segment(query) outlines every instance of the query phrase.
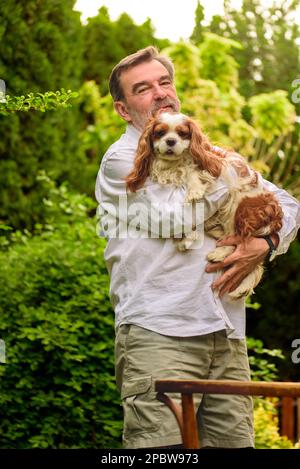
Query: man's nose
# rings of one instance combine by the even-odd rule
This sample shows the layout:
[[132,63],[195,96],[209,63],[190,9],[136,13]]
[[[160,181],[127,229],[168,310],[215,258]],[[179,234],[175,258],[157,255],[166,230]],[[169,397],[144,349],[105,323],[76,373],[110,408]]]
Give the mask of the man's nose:
[[166,141],[167,145],[171,147],[175,145],[176,143],[176,139],[167,139]]
[[166,91],[159,85],[156,85],[154,91],[154,98],[157,99],[164,99],[167,95]]

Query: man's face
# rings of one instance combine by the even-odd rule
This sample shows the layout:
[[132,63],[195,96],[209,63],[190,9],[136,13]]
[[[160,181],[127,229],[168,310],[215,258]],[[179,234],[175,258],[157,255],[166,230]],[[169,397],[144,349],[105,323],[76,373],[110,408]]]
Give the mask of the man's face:
[[169,76],[167,69],[159,61],[154,60],[140,64],[124,72],[120,78],[125,100],[115,102],[115,108],[119,115],[124,118],[127,122],[131,122],[138,129],[142,130],[150,117],[154,115],[157,110],[161,109],[167,111],[179,111],[180,107],[179,101],[177,97],[175,88]]

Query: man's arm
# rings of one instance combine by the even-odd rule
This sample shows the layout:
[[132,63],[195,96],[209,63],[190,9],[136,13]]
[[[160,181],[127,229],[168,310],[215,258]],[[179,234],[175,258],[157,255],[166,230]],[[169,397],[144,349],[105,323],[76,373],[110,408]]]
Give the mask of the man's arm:
[[[134,193],[126,193],[125,179],[132,167],[132,150],[124,150],[120,153],[111,152],[106,156],[101,165],[96,184],[96,197],[100,205],[102,215],[113,222],[117,218],[116,222],[133,226],[133,221],[138,219],[141,232],[145,234],[150,232],[150,237],[166,237],[161,230],[162,225],[167,219],[169,224],[169,235],[172,236],[191,231],[191,217],[182,214],[188,214],[188,210],[183,212],[185,193],[185,187],[163,186],[148,179],[144,187]],[[210,194],[199,204],[199,208],[196,212],[195,224],[200,225],[208,218],[213,215],[224,202],[228,195],[228,189],[224,181],[220,179]]]
[[[269,251],[269,247],[266,241],[262,238],[251,238],[243,244],[238,244],[237,238],[233,237],[229,237],[217,243],[217,245],[236,245],[236,250],[221,263],[211,264],[207,265],[206,272],[213,272],[227,268],[223,274],[213,283],[212,288],[218,290],[221,297],[224,293],[233,291],[250,272],[254,269],[256,265],[264,260]],[[273,192],[276,196],[282,208],[284,214],[282,227],[278,234],[272,237],[274,243],[277,248],[277,254],[282,254],[286,252],[290,244],[295,238],[300,225],[300,203],[286,191],[279,188],[267,180],[263,180],[264,188]]]

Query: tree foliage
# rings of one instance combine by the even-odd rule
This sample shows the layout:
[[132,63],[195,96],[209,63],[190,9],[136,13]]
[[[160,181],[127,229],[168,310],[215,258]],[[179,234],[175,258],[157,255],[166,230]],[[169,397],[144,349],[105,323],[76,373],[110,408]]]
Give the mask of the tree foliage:
[[287,92],[282,90],[277,90],[271,93],[264,93],[250,98],[248,102],[252,115],[252,119],[253,125],[257,131],[259,137],[263,139],[268,143],[271,143],[273,139],[281,135],[285,136],[286,135],[293,130],[296,116],[294,106],[287,100]]
[[89,81],[85,81],[79,91],[79,97],[78,101],[82,122],[80,133],[78,135],[78,141],[85,153],[87,160],[85,168],[86,179],[82,183],[85,188],[85,192],[90,193],[91,188],[93,188],[96,175],[98,171],[100,157],[103,156],[107,148],[117,139],[118,139],[125,129],[125,124],[112,109],[112,104],[110,95],[101,96],[99,87],[94,80]]
[[192,42],[196,44],[200,44],[203,38],[203,33],[206,29],[204,25],[205,13],[204,8],[198,0],[197,2],[197,6],[195,12],[195,25],[194,29],[190,38]]
[[[82,61],[83,41],[79,13],[72,11],[74,1],[68,0],[60,3],[56,0],[40,1],[10,1],[0,3],[0,78],[6,82],[7,94],[12,97],[25,95],[28,104],[28,93],[38,93],[53,92],[62,88],[76,91],[79,87],[83,65]],[[79,112],[75,108],[71,110],[48,111],[47,116],[41,113],[29,112],[15,113],[8,116],[0,116],[0,220],[6,221],[16,227],[32,227],[44,215],[40,201],[42,194],[38,193],[36,183],[36,173],[43,168],[50,172],[53,178],[60,183],[67,178],[74,187],[81,188],[76,166],[84,166],[85,156],[78,144],[77,135],[80,123]],[[54,97],[48,94],[47,102]]]
[[224,6],[225,16],[215,15],[207,29],[215,33],[238,41],[243,47],[232,52],[240,67],[239,73],[240,79],[240,92],[246,97],[278,89],[290,91],[292,82],[299,74],[300,68],[299,46],[298,41],[300,35],[299,26],[295,20],[295,10],[300,4],[299,0],[275,2],[271,5],[267,6],[259,0],[243,0],[241,9],[237,9],[230,0],[224,0]]
[[108,91],[108,78],[114,65],[127,55],[132,53],[151,44],[163,47],[167,45],[170,41],[156,39],[154,35],[154,29],[149,18],[142,25],[136,25],[132,19],[128,14],[124,13],[115,21],[111,21],[107,7],[102,6],[99,10],[97,15],[88,19],[88,22],[84,29],[85,45],[85,61],[84,78],[89,81],[93,80],[99,85],[101,94],[106,94]]

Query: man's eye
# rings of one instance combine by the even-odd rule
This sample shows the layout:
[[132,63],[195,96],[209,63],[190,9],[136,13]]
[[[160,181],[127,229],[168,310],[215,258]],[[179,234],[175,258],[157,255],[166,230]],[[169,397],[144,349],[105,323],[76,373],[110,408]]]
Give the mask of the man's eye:
[[149,87],[142,87],[144,88],[140,88],[137,90],[137,94],[142,94],[148,91],[149,89]]
[[160,83],[161,86],[166,86],[171,85],[171,81],[169,80],[164,80],[161,82]]

